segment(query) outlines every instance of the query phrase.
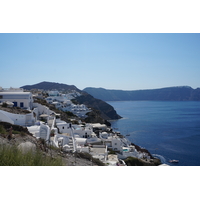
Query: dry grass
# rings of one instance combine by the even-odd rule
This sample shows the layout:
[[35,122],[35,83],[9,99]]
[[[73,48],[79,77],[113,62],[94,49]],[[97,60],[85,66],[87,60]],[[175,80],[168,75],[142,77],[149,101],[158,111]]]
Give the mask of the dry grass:
[[3,144],[5,145],[0,145],[0,158],[1,156],[0,162],[0,166],[62,166],[63,164],[61,157],[53,158],[44,154],[40,151],[39,150],[33,151],[30,150],[25,153],[24,153],[14,145],[7,145]]

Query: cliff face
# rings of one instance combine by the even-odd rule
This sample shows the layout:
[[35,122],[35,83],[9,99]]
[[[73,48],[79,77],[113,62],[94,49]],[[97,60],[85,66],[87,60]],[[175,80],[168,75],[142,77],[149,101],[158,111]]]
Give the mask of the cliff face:
[[118,115],[112,106],[103,101],[99,99],[96,99],[92,96],[86,93],[82,93],[84,94],[80,96],[75,99],[79,104],[84,104],[88,106],[89,107],[94,108],[92,109],[100,111],[99,114],[103,119],[108,120],[115,119],[119,119],[122,117]]
[[184,87],[173,87],[157,89],[147,90],[136,90],[132,91],[114,90],[108,90],[101,88],[86,88],[83,90],[95,97],[104,101],[126,101],[133,100],[131,101],[138,100],[144,100],[165,101],[200,101],[200,88],[195,89],[191,89],[193,88],[186,86],[182,86]]

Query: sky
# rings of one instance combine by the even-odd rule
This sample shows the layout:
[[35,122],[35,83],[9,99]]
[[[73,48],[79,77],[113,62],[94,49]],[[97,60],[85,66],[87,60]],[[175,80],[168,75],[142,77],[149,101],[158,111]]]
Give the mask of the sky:
[[199,77],[200,71],[200,34],[196,33],[134,33],[0,33],[0,59],[1,77],[0,86],[5,88],[12,87],[20,87],[24,85],[32,85],[43,81],[47,81],[74,85],[81,89],[88,87],[100,87],[108,89],[134,90],[143,89],[151,89],[175,86],[190,86],[194,88],[200,87],[200,81]]

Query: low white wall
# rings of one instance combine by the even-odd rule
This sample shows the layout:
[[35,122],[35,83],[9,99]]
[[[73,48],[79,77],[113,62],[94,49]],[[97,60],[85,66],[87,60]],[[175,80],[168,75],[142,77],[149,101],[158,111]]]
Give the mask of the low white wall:
[[7,113],[5,113],[0,110],[0,121],[4,122],[8,122],[9,123],[14,124],[14,122],[10,117],[5,114]]
[[35,119],[33,115],[33,113],[28,114],[24,115],[20,114],[15,114],[0,110],[1,114],[2,113],[4,114],[0,116],[4,117],[3,116],[5,117],[2,119],[6,120],[6,117],[4,116],[7,116],[7,121],[9,117],[11,122],[12,121],[15,122],[13,123],[17,125],[26,126],[33,125],[35,123]]

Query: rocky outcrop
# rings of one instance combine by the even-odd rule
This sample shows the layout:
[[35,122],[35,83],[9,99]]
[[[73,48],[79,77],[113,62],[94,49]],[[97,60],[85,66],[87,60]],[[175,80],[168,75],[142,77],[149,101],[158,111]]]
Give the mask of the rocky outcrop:
[[32,135],[28,130],[26,127],[24,127],[17,125],[12,124],[5,122],[0,122],[0,126],[4,127],[7,131],[8,130],[12,127],[12,130],[15,131],[22,133],[24,133],[24,135],[28,135],[32,136]]
[[100,112],[95,110],[92,111],[88,113],[87,112],[87,117],[83,120],[87,123],[96,123],[105,124],[110,127],[111,126],[110,122],[109,122],[101,117]]
[[106,120],[119,119],[122,117],[118,115],[112,106],[105,102],[99,99],[96,99],[92,96],[86,93],[83,93],[83,94],[75,99],[76,102],[80,104],[84,104],[89,107],[95,110],[99,111],[100,116],[104,119]]
[[1,110],[15,114],[27,114],[32,113],[30,111],[22,109],[19,107],[6,107],[0,106],[0,110]]

